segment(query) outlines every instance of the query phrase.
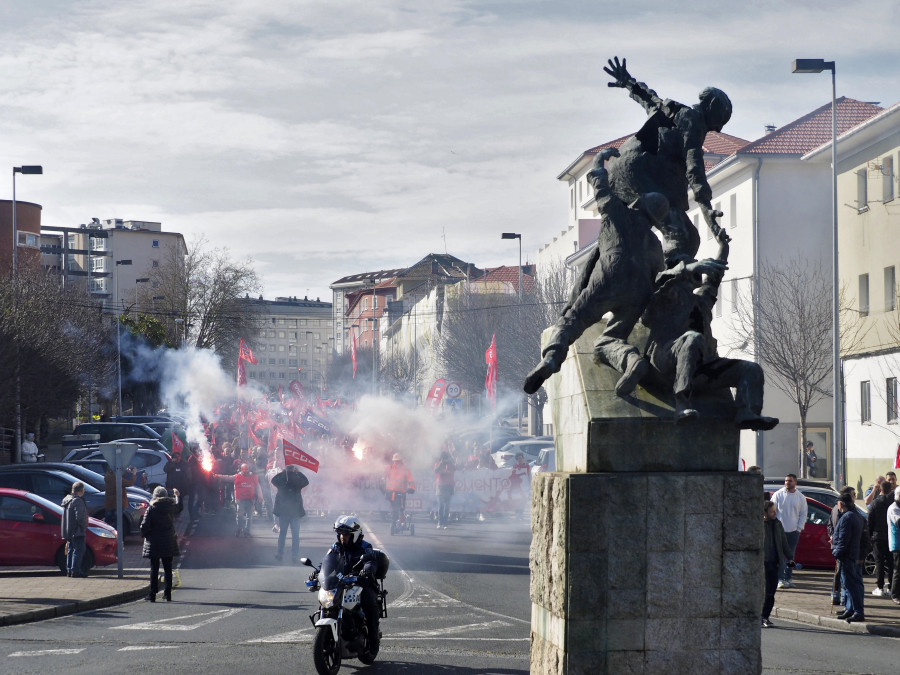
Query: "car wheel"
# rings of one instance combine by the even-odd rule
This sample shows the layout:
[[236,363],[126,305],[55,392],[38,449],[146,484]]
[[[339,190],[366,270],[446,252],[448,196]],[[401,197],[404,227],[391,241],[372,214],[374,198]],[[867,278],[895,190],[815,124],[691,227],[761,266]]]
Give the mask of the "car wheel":
[[82,574],[88,574],[88,573],[94,565],[95,561],[94,556],[90,548],[85,547],[85,549],[82,561]]
[[865,575],[869,576],[873,576],[876,571],[876,564],[874,554],[873,552],[869,552],[865,558],[863,567]]

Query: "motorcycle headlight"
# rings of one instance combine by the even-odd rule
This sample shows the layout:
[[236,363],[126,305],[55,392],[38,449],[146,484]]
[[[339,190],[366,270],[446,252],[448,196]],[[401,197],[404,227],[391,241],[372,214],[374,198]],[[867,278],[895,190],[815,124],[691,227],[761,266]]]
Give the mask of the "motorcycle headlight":
[[98,527],[93,526],[86,528],[91,532],[98,537],[107,538],[116,538],[117,534],[113,531],[108,530]]
[[322,607],[327,609],[332,607],[334,603],[335,594],[335,590],[326,590],[323,588],[319,590],[318,599],[319,602]]

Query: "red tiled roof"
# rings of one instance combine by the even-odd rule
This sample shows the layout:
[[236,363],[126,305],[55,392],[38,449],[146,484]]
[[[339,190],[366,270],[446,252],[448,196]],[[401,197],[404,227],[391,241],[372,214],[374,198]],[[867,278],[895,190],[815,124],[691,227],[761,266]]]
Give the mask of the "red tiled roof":
[[[805,115],[746,145],[737,154],[788,154],[803,155],[824,144],[830,142],[832,133],[831,104],[829,103]],[[836,111],[837,133],[839,135],[862,123],[881,112],[883,108],[877,105],[840,96],[836,101]]]
[[[729,156],[748,144],[749,142],[743,139],[723,133],[711,131],[707,133],[703,146],[704,153],[708,153],[716,155]],[[584,154],[589,155],[597,154],[603,149],[610,147],[620,148],[633,134],[630,134],[587,150]]]
[[[500,282],[511,284],[514,290],[518,293],[518,284],[519,268],[516,266],[502,266],[495,268],[489,268],[484,275],[477,280],[478,283]],[[527,265],[523,265],[522,275],[523,283],[523,289],[525,293],[530,293],[534,291],[534,277],[527,271],[531,266]]]

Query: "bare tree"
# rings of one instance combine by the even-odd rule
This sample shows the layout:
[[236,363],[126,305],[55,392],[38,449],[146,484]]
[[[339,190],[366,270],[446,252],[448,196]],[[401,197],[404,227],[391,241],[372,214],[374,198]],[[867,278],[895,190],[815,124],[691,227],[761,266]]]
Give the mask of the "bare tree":
[[[818,402],[831,395],[830,378],[833,371],[832,310],[833,303],[831,275],[819,264],[800,257],[785,262],[760,264],[758,276],[758,299],[754,304],[751,292],[739,293],[737,307],[732,322],[736,344],[746,344],[764,366],[773,384],[797,406],[800,419],[801,441],[798,451],[799,466],[804,467],[803,448],[806,444],[808,411]],[[842,289],[839,301],[840,312],[841,346],[851,351],[863,336],[858,313],[849,308]]]
[[415,383],[423,381],[425,374],[424,363],[415,359],[411,350],[398,350],[393,353],[380,354],[379,371],[377,376],[381,384],[382,389],[397,397],[402,397],[414,394]]
[[[261,290],[261,284],[249,258],[241,261],[232,260],[228,249],[209,249],[207,241],[201,237],[189,243],[187,253],[183,258],[175,248],[171,249],[168,258],[157,267],[149,270],[153,291],[155,312],[165,322],[168,342],[178,344],[183,339],[199,348],[211,349],[225,360],[236,360],[240,337],[249,335],[256,326],[256,311],[248,298]],[[146,297],[140,300],[142,308],[150,305],[152,298]]]

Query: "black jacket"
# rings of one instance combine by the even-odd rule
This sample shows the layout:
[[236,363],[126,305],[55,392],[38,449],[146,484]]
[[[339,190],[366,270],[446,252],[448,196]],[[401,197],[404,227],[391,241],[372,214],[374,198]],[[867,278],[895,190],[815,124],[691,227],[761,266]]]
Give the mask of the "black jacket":
[[887,512],[890,506],[894,502],[892,494],[882,494],[870,504],[867,514],[867,530],[868,536],[872,539],[886,540],[888,536]]
[[853,562],[864,559],[866,552],[864,543],[865,522],[863,518],[855,509],[843,513],[834,529],[832,548],[834,558],[846,562]]
[[192,484],[192,473],[190,465],[187,461],[183,460],[179,462],[172,461],[167,463],[164,470],[167,475],[166,484],[167,490],[177,489],[181,492],[187,493],[191,492]]
[[272,483],[277,489],[274,503],[273,514],[278,517],[288,518],[301,517],[305,515],[301,490],[309,484],[308,478],[299,471],[293,471],[283,470],[272,478]]
[[183,505],[180,498],[166,497],[152,500],[145,514],[140,527],[141,533],[144,538],[142,557],[146,558],[157,557],[175,557],[180,555],[174,524],[174,516],[181,512]]

